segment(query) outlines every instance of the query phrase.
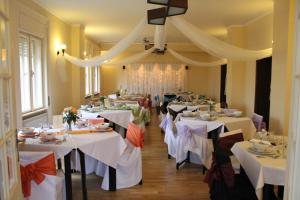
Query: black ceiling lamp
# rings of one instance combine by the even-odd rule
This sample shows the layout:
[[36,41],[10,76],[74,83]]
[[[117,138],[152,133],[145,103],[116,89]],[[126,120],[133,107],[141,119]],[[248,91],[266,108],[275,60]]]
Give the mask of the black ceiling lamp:
[[188,8],[188,0],[170,0],[168,1],[167,16],[172,16],[185,14]]
[[147,11],[148,19],[148,24],[159,25],[164,25],[166,20],[166,13],[167,9],[166,7],[162,7],[160,8],[149,10]]
[[163,5],[167,6],[169,1],[170,0],[147,0],[147,3],[154,4]]

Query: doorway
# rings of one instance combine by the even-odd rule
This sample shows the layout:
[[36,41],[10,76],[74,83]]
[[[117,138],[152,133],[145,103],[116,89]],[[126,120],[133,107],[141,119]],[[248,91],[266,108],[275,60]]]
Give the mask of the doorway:
[[269,127],[269,123],[270,105],[270,97],[271,87],[272,67],[272,57],[268,57],[268,58],[261,59],[256,61],[256,80],[255,99],[255,103],[254,112],[258,114],[263,116],[263,119],[266,124],[266,128],[268,131]]
[[220,87],[220,101],[221,105],[226,105],[226,83],[227,69],[227,65],[225,64],[223,65],[221,65],[221,72]]

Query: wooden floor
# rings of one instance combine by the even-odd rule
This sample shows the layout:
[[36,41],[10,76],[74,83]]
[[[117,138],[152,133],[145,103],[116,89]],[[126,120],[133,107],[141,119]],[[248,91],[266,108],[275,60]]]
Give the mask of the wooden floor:
[[[203,181],[204,177],[202,174],[202,170],[199,165],[187,164],[177,171],[175,165],[175,159],[167,159],[167,148],[163,141],[164,136],[160,131],[158,126],[159,120],[156,114],[152,114],[152,123],[147,127],[147,131],[145,135],[145,146],[142,151],[143,163],[143,185],[139,185],[128,189],[123,189],[112,192],[104,191],[100,188],[101,186],[102,179],[94,175],[87,176],[87,180],[88,196],[89,200],[104,200],[109,199],[114,200],[139,199],[148,200],[153,199],[157,200],[160,199],[164,200],[166,199],[170,200],[175,199],[192,199],[205,200],[209,199],[208,187]],[[80,184],[80,175],[73,175],[73,196],[75,200],[79,200],[82,199]]]

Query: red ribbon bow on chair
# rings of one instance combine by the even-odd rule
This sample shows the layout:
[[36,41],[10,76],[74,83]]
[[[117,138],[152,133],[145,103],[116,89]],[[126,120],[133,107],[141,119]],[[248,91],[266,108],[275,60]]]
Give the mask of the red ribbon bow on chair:
[[38,184],[42,183],[43,182],[45,178],[45,174],[50,175],[56,175],[55,158],[53,153],[49,155],[34,163],[29,164],[25,166],[25,167],[21,165],[21,172],[22,188],[24,196],[25,197],[29,197],[31,194],[31,181],[33,180]]

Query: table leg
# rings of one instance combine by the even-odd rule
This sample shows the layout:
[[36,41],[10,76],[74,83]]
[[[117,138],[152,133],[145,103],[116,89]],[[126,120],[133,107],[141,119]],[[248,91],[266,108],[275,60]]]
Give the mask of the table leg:
[[87,194],[86,180],[86,176],[85,161],[85,156],[83,152],[78,149],[78,151],[80,158],[81,173],[81,177],[82,191],[82,196],[83,200],[87,200],[88,199]]
[[128,129],[124,128],[124,138],[126,138],[127,130]]
[[57,159],[57,165],[59,170],[63,169],[62,168],[62,164],[61,159]]
[[270,200],[277,199],[274,192],[274,185],[266,184],[265,184],[263,188],[263,200]]
[[116,191],[116,169],[110,166],[109,167],[109,190],[112,191]]
[[278,197],[281,199],[283,199],[284,195],[284,186],[278,186]]
[[68,200],[72,200],[72,185],[71,168],[71,152],[69,153],[68,154],[64,156],[65,173],[65,181],[66,195],[66,199]]

